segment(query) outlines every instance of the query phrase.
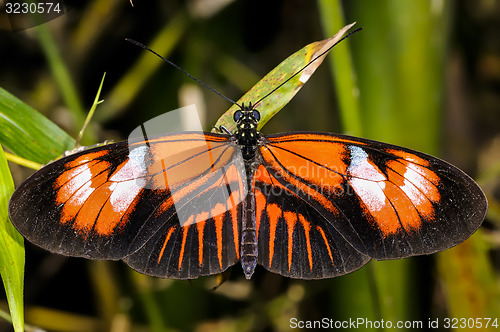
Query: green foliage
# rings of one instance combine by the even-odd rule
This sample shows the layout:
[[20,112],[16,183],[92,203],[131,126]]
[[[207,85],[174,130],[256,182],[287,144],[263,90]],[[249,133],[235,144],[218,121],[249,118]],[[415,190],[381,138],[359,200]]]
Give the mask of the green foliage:
[[14,185],[12,179],[3,150],[0,145],[0,244],[0,272],[6,293],[10,311],[12,323],[16,332],[22,332],[24,328],[23,288],[24,284],[24,249],[23,238],[15,229],[9,220],[7,207],[9,199],[14,190]]
[[72,149],[74,145],[74,140],[60,128],[41,114],[2,88],[0,88],[0,126],[2,129],[0,132],[0,142],[15,154],[26,159],[40,163],[46,163],[55,158],[61,155],[64,151]]

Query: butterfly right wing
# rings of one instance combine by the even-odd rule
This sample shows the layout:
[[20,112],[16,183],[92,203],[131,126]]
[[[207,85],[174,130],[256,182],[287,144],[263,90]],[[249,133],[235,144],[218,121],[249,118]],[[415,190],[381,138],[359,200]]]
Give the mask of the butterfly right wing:
[[[238,217],[245,192],[245,181],[242,177],[238,148],[228,140],[228,136],[203,133],[183,133],[167,135],[144,142],[110,144],[78,153],[54,162],[37,172],[20,186],[13,195],[9,204],[9,214],[14,225],[30,241],[50,251],[66,255],[98,259],[125,259],[127,263],[140,272],[159,276],[177,278],[190,278],[222,271],[239,259],[238,241],[239,237]],[[222,235],[229,239],[229,246],[222,246]]]
[[[434,157],[409,149],[370,140],[326,133],[296,132],[268,136],[259,149],[264,172],[256,172],[254,179],[263,188],[271,192],[283,191],[274,199],[283,201],[276,204],[268,199],[259,204],[256,194],[257,211],[263,210],[256,218],[271,231],[259,232],[260,263],[272,271],[298,278],[308,274],[313,277],[330,277],[338,275],[340,258],[351,255],[352,247],[361,254],[376,259],[393,259],[432,253],[449,248],[467,239],[479,226],[484,219],[487,209],[487,200],[479,186],[468,176],[456,167]],[[323,245],[314,249],[309,239],[314,235]],[[304,265],[310,270],[294,272],[294,264],[300,268]],[[331,265],[333,269],[321,271],[321,266],[326,263]],[[313,232],[320,232],[327,235],[323,241]],[[337,262],[333,251],[340,247]],[[343,250],[346,241],[348,250]],[[270,257],[266,260],[262,252]],[[289,260],[284,259],[288,254]]]

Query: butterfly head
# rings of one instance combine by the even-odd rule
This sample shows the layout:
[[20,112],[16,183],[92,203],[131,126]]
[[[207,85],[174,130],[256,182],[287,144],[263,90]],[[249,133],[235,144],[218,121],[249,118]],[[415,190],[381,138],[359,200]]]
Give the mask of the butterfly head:
[[234,113],[233,118],[237,125],[238,130],[249,129],[255,127],[256,129],[257,124],[260,120],[260,112],[250,103],[247,107],[243,103],[241,107]]
[[257,129],[258,122],[260,121],[260,113],[256,108],[255,110],[251,103],[247,106],[242,104],[241,108],[234,113],[233,118],[236,123],[236,131],[234,134],[242,151],[244,160],[250,160],[254,158],[255,152],[258,142],[260,134]]

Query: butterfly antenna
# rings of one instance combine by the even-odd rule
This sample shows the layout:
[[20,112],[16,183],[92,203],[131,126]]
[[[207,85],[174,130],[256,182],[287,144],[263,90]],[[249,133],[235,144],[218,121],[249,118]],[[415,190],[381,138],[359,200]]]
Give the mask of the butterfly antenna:
[[190,78],[202,86],[210,90],[231,103],[238,106],[238,107],[242,107],[241,106],[231,99],[218,92],[218,91],[208,85],[196,78],[180,67],[171,61],[167,59],[145,45],[129,38],[125,38],[125,40],[150,52],[169,64],[175,68],[182,72]]
[[326,50],[316,57],[295,73],[271,91],[254,103],[254,105],[256,105],[287,83],[314,62],[323,56],[327,53],[334,47],[341,42],[352,35],[362,30],[362,26],[350,32],[335,43]]

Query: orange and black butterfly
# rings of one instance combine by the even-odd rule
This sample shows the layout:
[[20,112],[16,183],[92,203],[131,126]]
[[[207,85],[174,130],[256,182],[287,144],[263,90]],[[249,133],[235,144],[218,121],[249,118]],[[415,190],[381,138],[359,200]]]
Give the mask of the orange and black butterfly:
[[305,279],[326,278],[342,275],[358,269],[372,259],[392,259],[432,253],[449,248],[465,240],[478,228],[485,216],[487,204],[484,194],[475,182],[458,168],[431,156],[404,148],[369,140],[327,133],[295,132],[263,136],[256,129],[260,113],[251,107],[243,107],[233,115],[238,129],[231,134],[184,132],[137,142],[119,142],[84,151],[51,163],[24,182],[14,193],[9,204],[9,214],[16,228],[30,241],[52,252],[95,259],[123,260],[137,271],[150,275],[183,279],[220,273],[240,260],[246,277],[250,278],[257,263],[284,276]]
[[122,260],[140,273],[167,278],[187,279],[220,273],[240,261],[247,279],[251,277],[258,263],[270,271],[292,278],[311,279],[335,277],[357,270],[371,259],[384,260],[432,253],[449,248],[467,239],[480,225],[486,215],[487,203],[484,193],[468,175],[449,163],[416,151],[370,140],[328,133],[294,132],[264,136],[257,129],[261,113],[250,104],[234,112],[235,132],[221,128],[220,133],[184,132],[111,144],[83,151],[53,162],[37,172],[17,188],[9,202],[9,215],[16,228],[30,241],[52,252],[93,259]]

